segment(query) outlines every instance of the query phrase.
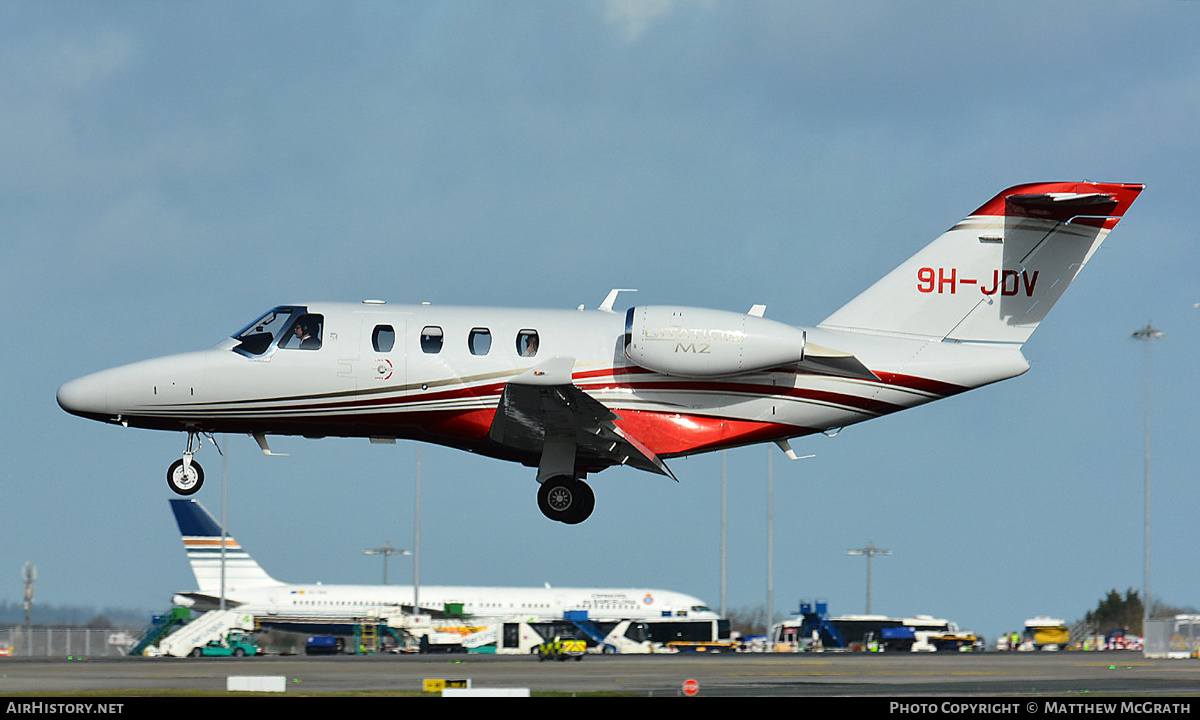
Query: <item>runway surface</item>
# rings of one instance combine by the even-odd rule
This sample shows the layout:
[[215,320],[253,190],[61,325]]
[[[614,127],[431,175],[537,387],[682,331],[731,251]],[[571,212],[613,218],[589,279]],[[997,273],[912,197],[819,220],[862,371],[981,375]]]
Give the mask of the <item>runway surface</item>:
[[70,660],[0,658],[0,698],[10,700],[19,694],[38,696],[67,696],[73,693],[224,691],[229,676],[285,676],[287,695],[317,695],[358,692],[381,693],[421,690],[425,679],[469,680],[472,688],[528,688],[531,692],[606,693],[640,696],[681,696],[686,680],[695,680],[700,697],[816,696],[921,698],[925,697],[1052,696],[1063,697],[1200,695],[1200,659],[1146,659],[1137,653],[990,653],[967,654],[752,654],[624,656],[586,656],[582,661],[542,662],[527,656],[460,655],[219,658],[131,658]]

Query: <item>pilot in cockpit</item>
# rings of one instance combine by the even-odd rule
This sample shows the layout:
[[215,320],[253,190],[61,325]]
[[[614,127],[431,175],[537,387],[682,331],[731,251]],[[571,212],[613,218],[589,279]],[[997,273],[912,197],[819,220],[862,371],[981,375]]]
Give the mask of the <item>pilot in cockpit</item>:
[[293,329],[293,334],[298,345],[293,344],[290,346],[302,349],[315,350],[321,348],[321,342],[319,336],[319,331],[317,324],[311,316],[305,315],[298,319]]

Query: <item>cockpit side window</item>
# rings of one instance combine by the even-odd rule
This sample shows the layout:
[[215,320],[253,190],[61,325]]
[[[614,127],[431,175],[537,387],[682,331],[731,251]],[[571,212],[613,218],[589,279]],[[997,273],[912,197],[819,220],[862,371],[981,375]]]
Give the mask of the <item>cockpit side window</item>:
[[315,314],[300,314],[289,328],[285,336],[279,343],[279,347],[286,349],[319,350],[322,344],[323,316]]
[[285,330],[293,321],[295,317],[304,313],[304,308],[281,306],[271,310],[232,336],[238,343],[231,350],[247,357],[258,357],[269,353],[276,345],[276,341],[284,335]]

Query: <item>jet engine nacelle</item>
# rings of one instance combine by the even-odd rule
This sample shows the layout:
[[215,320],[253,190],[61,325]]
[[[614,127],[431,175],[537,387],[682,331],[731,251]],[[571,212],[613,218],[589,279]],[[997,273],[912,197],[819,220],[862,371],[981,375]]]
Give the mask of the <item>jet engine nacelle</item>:
[[804,359],[805,334],[802,330],[754,315],[706,309],[666,306],[631,307],[626,313],[625,353],[628,359],[641,367],[668,375],[699,378],[728,376],[796,363]]

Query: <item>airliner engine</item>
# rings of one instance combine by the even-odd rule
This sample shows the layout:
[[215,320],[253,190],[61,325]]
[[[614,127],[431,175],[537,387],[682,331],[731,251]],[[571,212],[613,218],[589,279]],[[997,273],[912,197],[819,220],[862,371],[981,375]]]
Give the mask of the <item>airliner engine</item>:
[[641,367],[672,376],[700,378],[728,376],[798,363],[804,360],[805,334],[802,330],[754,315],[715,310],[668,306],[630,307],[626,315],[625,352],[627,358]]

